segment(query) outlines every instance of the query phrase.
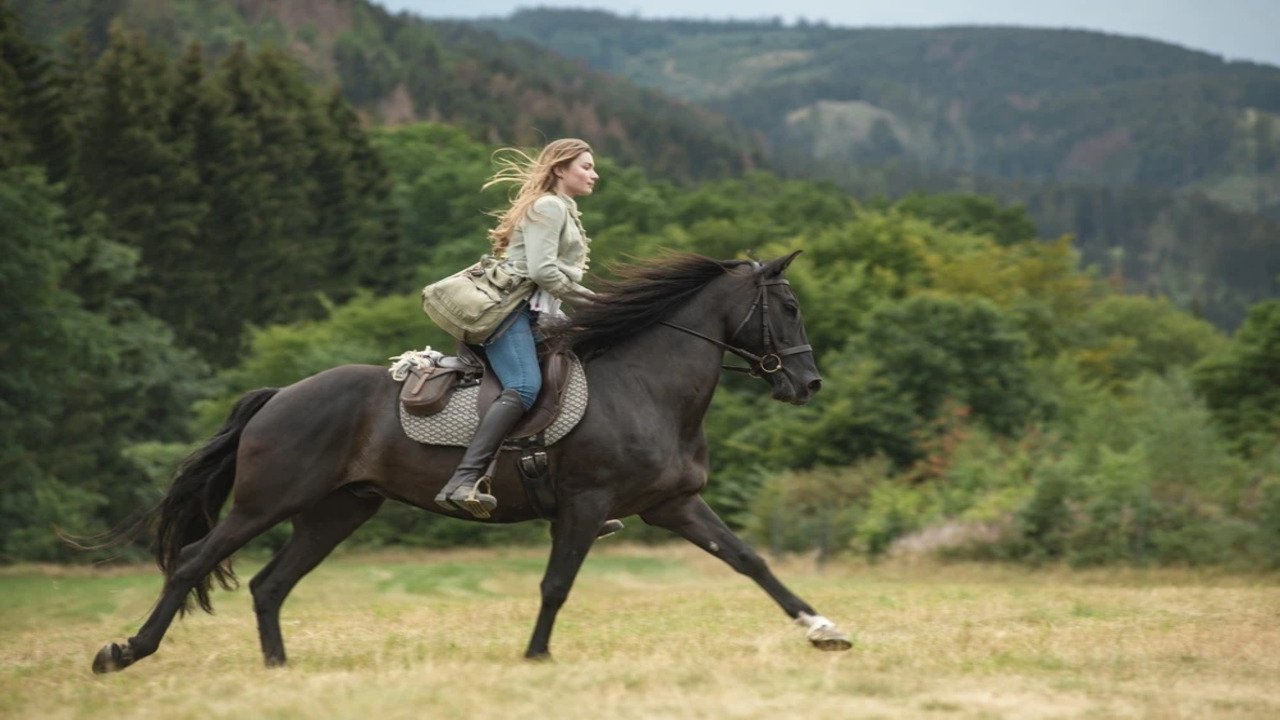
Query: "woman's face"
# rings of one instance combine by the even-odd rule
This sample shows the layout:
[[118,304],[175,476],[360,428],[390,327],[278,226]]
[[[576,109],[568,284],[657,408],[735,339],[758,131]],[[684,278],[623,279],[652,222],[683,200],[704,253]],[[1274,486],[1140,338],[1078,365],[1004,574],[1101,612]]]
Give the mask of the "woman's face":
[[555,170],[558,179],[557,184],[557,191],[571,197],[577,197],[591,194],[595,183],[599,176],[595,171],[594,160],[591,152],[583,152],[571,160],[564,166]]

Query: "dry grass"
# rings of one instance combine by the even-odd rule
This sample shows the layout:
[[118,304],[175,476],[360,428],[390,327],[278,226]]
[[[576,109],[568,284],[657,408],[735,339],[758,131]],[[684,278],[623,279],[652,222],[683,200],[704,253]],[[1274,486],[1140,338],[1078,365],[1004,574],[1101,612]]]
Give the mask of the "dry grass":
[[8,653],[0,665],[0,716],[7,718],[150,717],[183,718],[677,718],[867,718],[1280,717],[1280,579],[1179,571],[1038,571],[979,565],[842,565],[818,571],[805,561],[774,564],[783,581],[855,636],[855,649],[841,654],[810,650],[802,635],[755,586],[692,548],[613,545],[595,550],[561,616],[552,644],[555,662],[531,663],[519,659],[536,613],[543,551],[351,554],[331,559],[305,580],[285,607],[284,625],[292,666],[275,671],[262,668],[247,590],[216,595],[219,616],[194,616],[176,623],[158,654],[119,674],[97,677],[88,672],[92,656],[102,644],[134,633],[159,589],[155,572],[143,567],[100,571],[25,566],[0,570],[0,639]]

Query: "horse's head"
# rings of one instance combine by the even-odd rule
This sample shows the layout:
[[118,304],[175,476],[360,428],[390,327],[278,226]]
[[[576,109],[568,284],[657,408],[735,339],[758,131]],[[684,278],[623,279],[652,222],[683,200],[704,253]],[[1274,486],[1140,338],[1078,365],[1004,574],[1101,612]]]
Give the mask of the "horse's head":
[[783,276],[785,270],[801,251],[797,251],[763,264],[754,264],[751,280],[753,284],[752,299],[744,317],[730,328],[728,344],[736,346],[738,353],[751,363],[752,375],[764,378],[771,386],[773,399],[799,404],[807,403],[821,387],[821,377],[816,366],[814,354],[809,344],[798,301],[789,283]]
[[[637,337],[637,329],[663,325],[701,339],[748,362],[748,372],[769,382],[774,398],[797,404],[807,403],[822,384],[807,337],[795,294],[782,274],[799,253],[795,252],[767,263],[715,260],[699,255],[674,253],[654,263],[615,266],[616,280],[598,280],[599,293],[591,303],[577,309],[570,324],[560,330],[569,334],[573,349],[585,358],[617,346],[626,346]],[[653,353],[656,347],[650,344],[639,347],[641,353]],[[659,353],[667,346],[657,346]]]

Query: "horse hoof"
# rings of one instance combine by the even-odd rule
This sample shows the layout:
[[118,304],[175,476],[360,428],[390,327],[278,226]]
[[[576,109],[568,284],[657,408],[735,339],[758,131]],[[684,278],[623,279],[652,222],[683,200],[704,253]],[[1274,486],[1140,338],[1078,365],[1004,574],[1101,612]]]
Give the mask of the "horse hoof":
[[535,652],[530,651],[526,653],[525,658],[527,660],[538,662],[551,662],[552,657],[549,651]]
[[842,635],[838,637],[815,639],[810,640],[813,646],[818,649],[826,651],[846,651],[852,648],[852,641]]
[[800,612],[795,619],[795,623],[807,629],[806,636],[813,646],[822,650],[835,651],[851,650],[852,643],[848,636],[840,630],[836,624],[819,615],[814,615],[804,612]]
[[118,643],[110,643],[102,648],[94,658],[92,669],[95,674],[103,674],[122,670],[131,664],[127,659],[123,648]]
[[813,627],[806,635],[815,648],[826,651],[845,651],[852,648],[852,641],[834,625]]

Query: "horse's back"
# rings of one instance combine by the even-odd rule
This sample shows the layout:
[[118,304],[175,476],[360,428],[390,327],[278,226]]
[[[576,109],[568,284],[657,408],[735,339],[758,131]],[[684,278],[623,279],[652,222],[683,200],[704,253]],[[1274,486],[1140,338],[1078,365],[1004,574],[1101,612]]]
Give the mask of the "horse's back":
[[394,384],[384,368],[372,365],[350,364],[328,369],[284,387],[255,417],[246,432],[253,430],[255,425],[273,426],[281,424],[331,423],[334,415],[351,416],[355,410],[393,388]]
[[362,444],[367,443],[396,396],[396,386],[384,368],[371,365],[345,365],[323,371],[281,389],[246,425],[241,438],[237,464],[252,475],[288,477],[303,476],[322,478],[331,488],[339,482]]

